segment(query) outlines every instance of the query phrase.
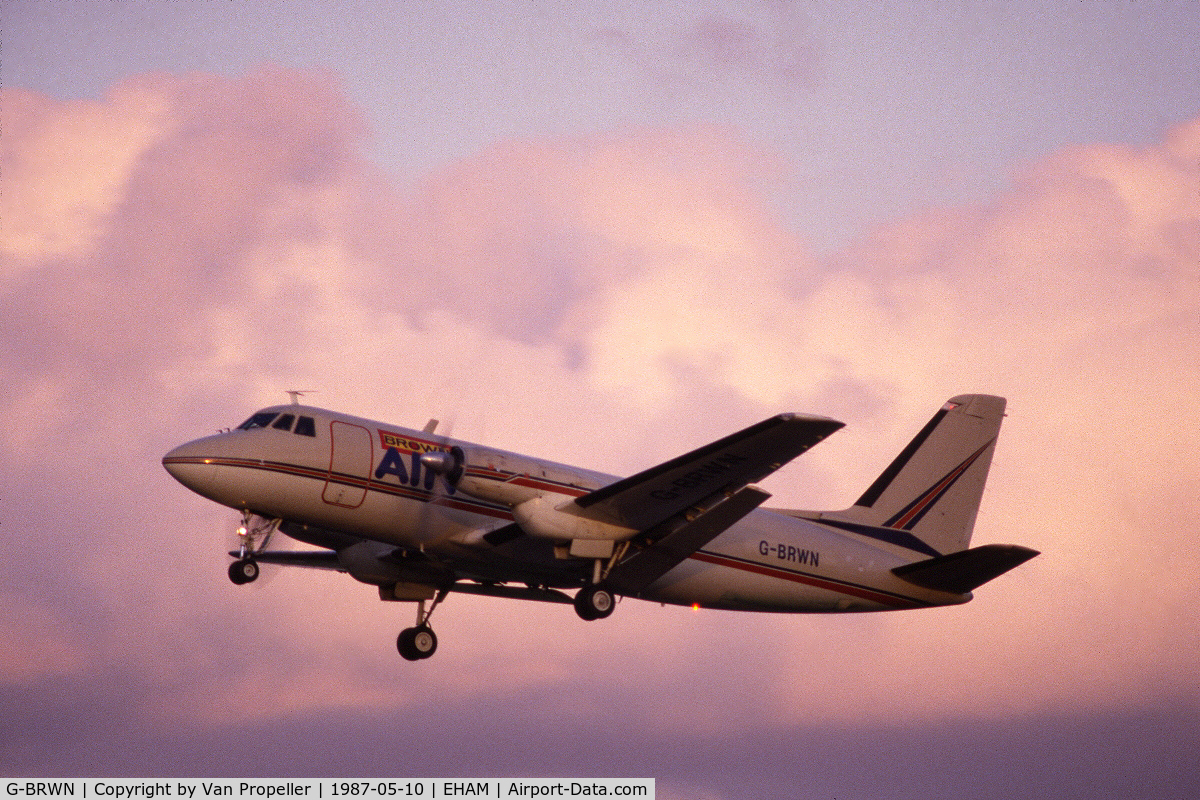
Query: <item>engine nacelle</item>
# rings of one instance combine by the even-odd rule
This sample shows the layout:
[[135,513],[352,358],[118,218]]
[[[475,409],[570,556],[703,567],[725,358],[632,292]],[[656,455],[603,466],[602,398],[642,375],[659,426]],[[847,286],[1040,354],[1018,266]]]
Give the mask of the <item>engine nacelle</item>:
[[511,507],[540,495],[542,490],[529,486],[519,485],[514,474],[505,480],[490,476],[466,474],[465,452],[461,447],[455,446],[447,450],[430,451],[421,455],[420,460],[423,467],[431,472],[442,476],[457,491],[479,499]]
[[542,494],[542,490],[528,486],[522,486],[510,480],[506,481],[475,477],[470,475],[464,475],[455,486],[456,490],[476,498],[512,507],[537,497]]
[[586,518],[560,509],[573,500],[563,495],[534,497],[515,505],[512,512],[515,521],[529,535],[557,541],[578,540],[596,540],[619,541],[627,540],[638,534],[638,530]]
[[364,583],[380,586],[392,586],[398,584],[420,584],[426,586],[434,586],[453,581],[453,575],[429,560],[397,561],[395,557],[396,550],[394,546],[371,541],[363,541],[337,550],[338,564],[355,579]]

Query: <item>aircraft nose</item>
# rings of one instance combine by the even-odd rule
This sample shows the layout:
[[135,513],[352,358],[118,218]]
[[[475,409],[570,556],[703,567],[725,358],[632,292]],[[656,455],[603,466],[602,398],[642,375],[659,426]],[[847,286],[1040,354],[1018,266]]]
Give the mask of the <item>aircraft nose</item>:
[[206,480],[213,471],[213,459],[204,439],[200,439],[180,445],[164,455],[162,462],[166,471],[182,484],[194,490]]

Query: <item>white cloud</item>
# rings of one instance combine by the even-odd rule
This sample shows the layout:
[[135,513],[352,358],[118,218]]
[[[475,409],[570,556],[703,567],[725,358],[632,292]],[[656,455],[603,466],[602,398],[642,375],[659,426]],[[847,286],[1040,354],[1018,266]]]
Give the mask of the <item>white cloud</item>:
[[87,253],[106,232],[108,220],[120,202],[140,157],[156,142],[173,131],[176,121],[169,99],[151,87],[132,82],[115,89],[105,101],[56,102],[21,89],[5,89],[6,129],[0,157],[4,172],[5,190],[0,196],[0,248],[10,269],[55,258],[78,257]]

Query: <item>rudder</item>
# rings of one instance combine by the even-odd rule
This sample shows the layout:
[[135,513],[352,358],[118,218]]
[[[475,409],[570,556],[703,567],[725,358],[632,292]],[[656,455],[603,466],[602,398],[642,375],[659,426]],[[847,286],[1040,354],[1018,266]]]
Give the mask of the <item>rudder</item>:
[[821,520],[837,520],[879,528],[906,531],[940,555],[968,548],[1007,401],[1000,397],[976,394],[956,396],[946,403],[850,508],[821,514]]

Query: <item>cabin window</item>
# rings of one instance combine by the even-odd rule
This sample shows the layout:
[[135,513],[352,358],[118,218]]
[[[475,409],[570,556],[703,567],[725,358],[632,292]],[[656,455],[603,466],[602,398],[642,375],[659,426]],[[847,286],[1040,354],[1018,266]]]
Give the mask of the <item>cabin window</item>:
[[271,412],[263,411],[255,414],[249,419],[237,428],[241,430],[249,430],[257,428],[265,428],[273,421],[279,412]]
[[300,416],[295,428],[294,433],[300,435],[315,437],[316,435],[314,418],[306,416]]
[[271,427],[277,429],[288,431],[290,431],[295,420],[295,415],[291,414],[281,414]]

